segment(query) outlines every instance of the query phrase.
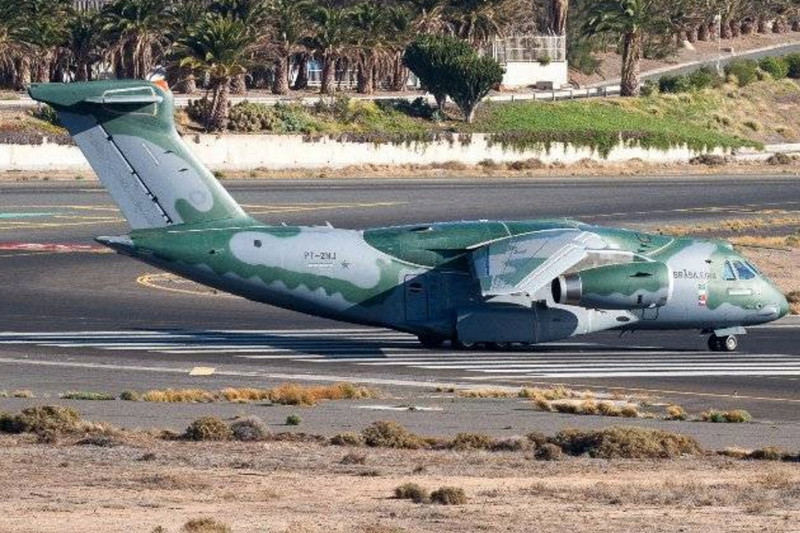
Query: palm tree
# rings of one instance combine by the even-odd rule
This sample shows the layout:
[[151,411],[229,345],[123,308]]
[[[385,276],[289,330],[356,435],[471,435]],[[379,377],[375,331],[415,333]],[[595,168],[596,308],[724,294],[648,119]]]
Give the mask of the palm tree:
[[16,0],[0,0],[0,70],[2,70],[4,81],[17,89],[23,89],[25,84],[30,83],[30,64],[28,60],[28,80],[21,80],[19,67],[22,58],[26,57],[24,44],[18,39],[17,30],[18,26],[17,19],[19,14]]
[[289,73],[291,66],[291,56],[296,53],[309,28],[308,15],[312,4],[307,0],[270,0],[266,8],[266,22],[268,29],[268,48],[275,59],[275,74],[272,89],[273,94],[289,94]]
[[[267,28],[266,23],[267,16],[266,3],[267,0],[213,0],[209,8],[211,12],[216,13],[224,17],[231,17],[240,20],[248,27],[248,31],[252,31],[259,38],[264,36]],[[234,77],[231,86],[233,94],[245,94],[247,91],[246,81],[248,72],[246,71]]]
[[510,26],[515,18],[514,2],[510,0],[451,0],[446,10],[445,16],[454,31],[455,35],[467,41],[476,46],[487,43],[498,36],[502,36],[506,27]]
[[47,82],[51,81],[55,61],[63,44],[67,37],[66,23],[71,13],[71,2],[67,0],[25,0],[18,5],[18,14],[15,24],[14,32],[16,39],[27,46],[27,55],[33,66],[33,80],[39,82]]
[[[169,14],[170,18],[168,23],[167,38],[173,44],[172,48],[189,34],[190,30],[208,13],[209,5],[209,0],[184,0],[171,3]],[[196,77],[190,68],[180,66],[180,61],[171,56],[167,71],[167,76],[170,84],[175,91],[187,94],[194,94],[197,88]],[[174,57],[174,50],[169,55]]]
[[118,0],[107,5],[102,14],[104,19],[103,32],[110,45],[106,53],[107,59],[111,60],[121,71],[117,74],[123,74],[128,78],[144,78],[152,72],[154,64],[165,54],[168,44],[166,37],[169,21],[169,3],[162,0]]
[[590,7],[589,16],[584,31],[586,35],[608,34],[620,37],[622,42],[621,96],[638,96],[640,89],[640,63],[642,58],[644,37],[647,31],[658,29],[659,22],[655,16],[656,0],[599,0]]
[[210,13],[194,26],[178,44],[176,54],[181,57],[180,66],[189,67],[195,72],[209,78],[212,94],[211,110],[206,121],[206,129],[210,131],[219,131],[227,128],[228,116],[228,101],[231,82],[234,78],[247,72],[257,39],[254,30],[242,20],[234,17]]
[[331,4],[318,6],[310,12],[309,17],[312,23],[311,35],[306,39],[307,47],[314,51],[317,57],[322,63],[321,94],[332,94],[335,90],[335,82],[336,66],[347,46],[350,29],[350,12],[345,9],[341,9]]
[[363,94],[372,94],[375,89],[375,70],[379,59],[386,56],[386,43],[385,32],[387,31],[386,10],[383,6],[372,0],[368,0],[355,6],[350,13],[351,37],[351,45],[358,69],[357,76],[357,92]]
[[65,47],[70,57],[74,73],[75,81],[86,81],[90,80],[91,66],[99,59],[100,51],[100,41],[98,29],[99,25],[99,17],[96,11],[76,12],[67,23],[67,31]]

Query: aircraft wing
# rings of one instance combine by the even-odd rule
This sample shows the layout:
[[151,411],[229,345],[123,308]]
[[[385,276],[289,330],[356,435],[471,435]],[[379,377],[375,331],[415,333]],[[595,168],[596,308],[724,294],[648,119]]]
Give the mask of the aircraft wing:
[[593,250],[601,250],[607,248],[607,244],[595,234],[575,229],[544,231],[486,244],[472,252],[472,266],[481,286],[483,296],[495,296],[525,293],[531,295],[580,262]]

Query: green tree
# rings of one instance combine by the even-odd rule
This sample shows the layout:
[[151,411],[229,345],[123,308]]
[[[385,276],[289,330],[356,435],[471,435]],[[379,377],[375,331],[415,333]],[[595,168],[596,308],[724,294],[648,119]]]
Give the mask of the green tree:
[[335,90],[336,64],[346,51],[350,29],[350,11],[328,4],[319,6],[311,10],[309,17],[312,23],[311,34],[306,40],[308,48],[312,49],[322,63],[321,94],[333,94]]
[[312,3],[306,0],[270,0],[266,9],[266,22],[268,30],[268,47],[275,60],[275,74],[272,90],[274,94],[288,94],[290,89],[289,84],[289,74],[291,67],[291,56],[300,50],[301,44],[310,31],[308,17]]
[[459,57],[474,53],[474,49],[467,43],[457,38],[427,35],[416,38],[406,49],[403,59],[404,63],[414,74],[420,82],[422,88],[433,95],[441,112],[444,108],[447,95],[447,87],[443,72],[447,65]]
[[22,60],[31,62],[33,80],[37,82],[48,82],[52,79],[56,60],[67,38],[67,31],[66,24],[72,12],[71,2],[67,0],[23,0],[17,6],[18,11],[15,22],[14,34],[16,39],[26,46],[26,53]]
[[134,79],[144,78],[151,73],[156,62],[164,56],[169,44],[166,37],[170,20],[169,11],[169,3],[162,0],[118,0],[105,6],[101,14],[104,20],[103,33],[109,45],[105,55],[115,66],[118,76]]
[[174,50],[176,45],[181,42],[208,11],[210,6],[207,0],[182,0],[171,3],[169,11],[169,19],[167,27],[167,38],[170,43],[169,59],[167,71],[167,77],[170,84],[176,92],[187,94],[194,94],[197,89],[197,80],[191,68],[180,65],[180,58],[175,56]]
[[517,14],[517,4],[512,0],[450,0],[444,15],[456,36],[466,40],[473,45],[480,45],[488,43],[496,37],[504,35],[505,29],[513,23]]
[[645,35],[660,35],[666,32],[667,25],[658,15],[659,3],[655,0],[598,0],[589,9],[589,14],[584,31],[586,35],[609,34],[621,40],[622,63],[621,78],[621,96],[638,96],[640,92],[640,66],[643,53],[643,46]]
[[68,20],[65,46],[68,51],[75,81],[86,81],[90,79],[92,66],[100,59],[99,17],[97,11],[85,11],[76,13]]
[[196,72],[209,78],[213,96],[205,127],[210,131],[219,131],[227,128],[229,107],[229,93],[231,82],[235,77],[247,72],[257,40],[254,30],[240,19],[212,13],[203,18],[178,44],[176,51],[177,55],[182,58],[180,64]]

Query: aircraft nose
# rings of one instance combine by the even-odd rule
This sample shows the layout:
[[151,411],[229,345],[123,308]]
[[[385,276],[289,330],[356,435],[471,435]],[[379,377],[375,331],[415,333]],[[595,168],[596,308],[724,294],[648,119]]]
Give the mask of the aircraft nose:
[[786,297],[782,294],[780,294],[779,305],[779,319],[789,314],[791,310],[790,305]]

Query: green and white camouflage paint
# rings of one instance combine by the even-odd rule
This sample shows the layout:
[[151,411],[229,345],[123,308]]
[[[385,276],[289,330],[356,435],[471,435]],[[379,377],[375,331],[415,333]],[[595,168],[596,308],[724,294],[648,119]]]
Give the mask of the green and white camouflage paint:
[[736,349],[735,335],[744,327],[773,321],[788,313],[788,305],[781,292],[725,242],[679,238],[588,225],[567,220],[453,222],[354,231],[323,227],[268,226],[248,216],[184,144],[174,127],[172,95],[166,87],[142,81],[108,82],[33,85],[29,92],[34,99],[51,104],[117,203],[132,229],[129,235],[97,239],[119,252],[187,278],[245,298],[314,315],[355,323],[385,327],[417,334],[425,345],[435,346],[449,339],[458,347],[486,344],[540,343],[610,329],[691,329],[712,332],[711,349]]

